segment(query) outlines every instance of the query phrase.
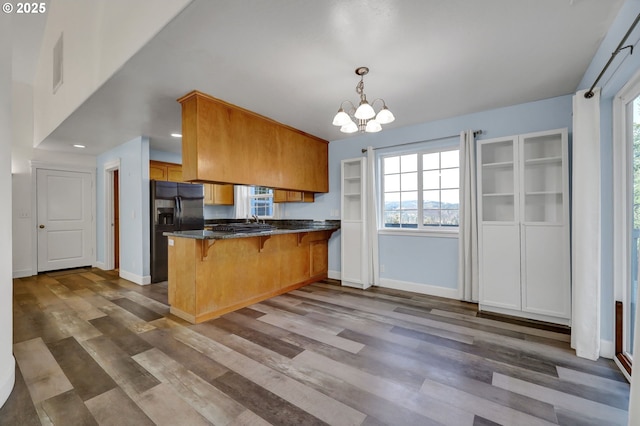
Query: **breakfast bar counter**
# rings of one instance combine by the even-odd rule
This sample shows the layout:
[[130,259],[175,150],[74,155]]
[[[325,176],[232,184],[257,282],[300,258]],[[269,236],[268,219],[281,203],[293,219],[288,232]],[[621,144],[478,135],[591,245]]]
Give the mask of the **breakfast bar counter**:
[[204,230],[172,232],[164,234],[168,236],[168,297],[171,313],[191,323],[199,323],[326,278],[328,269],[328,240],[340,226],[339,221],[271,221],[272,229],[247,229],[240,225],[240,231],[214,231],[216,223]]

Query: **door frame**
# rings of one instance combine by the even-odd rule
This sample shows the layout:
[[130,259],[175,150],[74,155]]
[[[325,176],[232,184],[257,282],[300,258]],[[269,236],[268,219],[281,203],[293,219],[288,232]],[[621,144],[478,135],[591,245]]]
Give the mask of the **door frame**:
[[104,237],[104,270],[113,270],[115,265],[114,252],[115,236],[114,229],[111,225],[114,220],[114,171],[120,172],[120,165],[121,161],[119,157],[118,159],[105,163],[103,167],[104,185]]
[[32,270],[35,276],[38,274],[38,235],[37,231],[38,223],[37,175],[38,169],[71,172],[87,173],[91,175],[91,218],[92,228],[90,234],[90,238],[92,253],[92,266],[96,266],[96,184],[96,167],[76,166],[72,165],[31,160],[30,162],[31,170],[31,202],[33,207],[31,239],[32,256]]
[[[627,284],[630,278],[629,273],[631,262],[631,242],[628,231],[631,225],[632,217],[628,210],[628,203],[633,198],[631,180],[633,171],[630,166],[630,160],[633,153],[628,143],[628,137],[627,130],[629,117],[625,106],[640,95],[640,70],[629,80],[615,96],[613,100],[613,194],[613,214],[614,222],[613,245],[614,301],[622,301],[622,322],[628,321],[629,312],[627,307],[631,304],[627,299]],[[615,353],[614,360],[625,376],[630,379],[629,375]],[[614,317],[614,326],[613,335],[616,336],[615,326],[616,322]],[[626,342],[626,334],[622,333],[623,342]],[[614,315],[617,309],[613,309]]]

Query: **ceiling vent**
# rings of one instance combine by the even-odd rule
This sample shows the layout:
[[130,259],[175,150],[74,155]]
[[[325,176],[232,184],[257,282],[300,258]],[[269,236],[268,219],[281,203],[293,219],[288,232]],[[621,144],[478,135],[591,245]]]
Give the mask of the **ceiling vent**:
[[53,49],[53,74],[52,72],[53,80],[53,93],[55,94],[58,89],[63,83],[63,32],[61,34]]

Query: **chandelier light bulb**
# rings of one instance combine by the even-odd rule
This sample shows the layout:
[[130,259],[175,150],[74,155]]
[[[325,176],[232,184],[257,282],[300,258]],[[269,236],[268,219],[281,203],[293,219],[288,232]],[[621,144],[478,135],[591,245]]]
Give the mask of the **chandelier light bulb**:
[[358,131],[358,126],[350,119],[348,123],[344,125],[340,128],[340,131],[344,133],[353,133]]
[[376,116],[376,121],[380,123],[381,124],[387,124],[393,122],[395,119],[394,115],[391,112],[385,105],[382,110],[380,110]]
[[347,113],[342,109],[344,108],[340,108],[338,112],[335,116],[332,124],[335,126],[343,126],[347,124],[351,121],[351,119]]
[[382,130],[382,128],[379,122],[374,119],[372,119],[367,122],[366,126],[365,131],[369,133],[373,133],[378,132]]
[[359,119],[369,119],[374,117],[375,116],[375,112],[373,108],[366,100],[360,102],[360,104],[355,113],[355,117]]

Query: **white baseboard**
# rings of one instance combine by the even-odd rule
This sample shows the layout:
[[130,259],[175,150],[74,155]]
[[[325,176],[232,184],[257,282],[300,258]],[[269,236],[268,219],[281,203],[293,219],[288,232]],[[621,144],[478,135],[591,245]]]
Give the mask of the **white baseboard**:
[[2,407],[10,395],[13,389],[15,382],[15,358],[12,356],[10,356],[10,360],[7,364],[2,366],[3,371],[0,371],[0,408]]
[[151,283],[151,279],[150,275],[144,276],[142,276],[120,269],[119,274],[120,277],[127,280],[131,281],[139,285],[147,285]]
[[413,292],[423,294],[459,300],[459,290],[456,288],[449,288],[425,284],[386,279],[382,277],[379,282],[379,286],[382,287],[395,289]]
[[328,270],[328,278],[338,280],[342,279],[341,278],[341,272],[339,271],[332,270]]
[[32,276],[34,275],[31,269],[24,269],[22,270],[13,270],[13,278],[20,278]]
[[600,356],[604,358],[611,359],[613,359],[615,355],[615,345],[613,341],[604,340],[600,340]]
[[93,266],[102,270],[106,270],[106,264],[103,262],[95,262]]

